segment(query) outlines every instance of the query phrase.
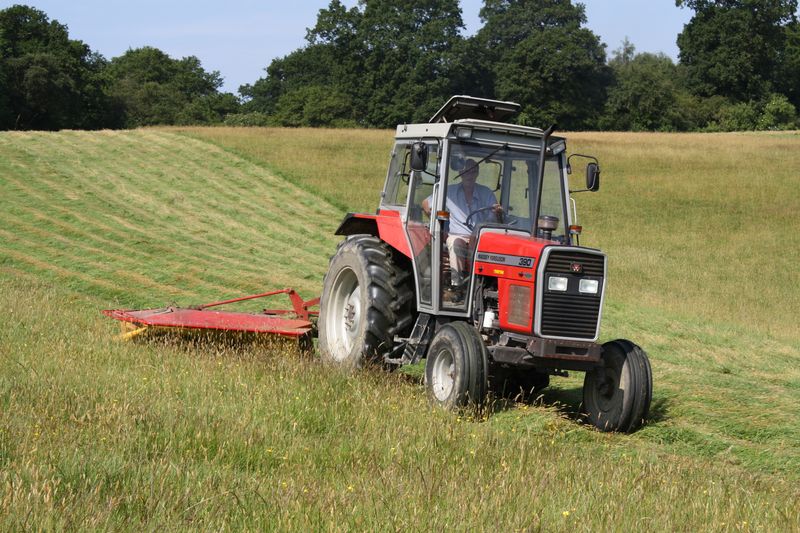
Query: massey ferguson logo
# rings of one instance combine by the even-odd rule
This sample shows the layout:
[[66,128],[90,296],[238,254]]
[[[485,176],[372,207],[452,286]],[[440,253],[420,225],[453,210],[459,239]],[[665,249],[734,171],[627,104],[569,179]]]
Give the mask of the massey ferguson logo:
[[581,264],[577,263],[571,263],[570,266],[571,271],[576,274],[579,274],[583,272],[583,267]]

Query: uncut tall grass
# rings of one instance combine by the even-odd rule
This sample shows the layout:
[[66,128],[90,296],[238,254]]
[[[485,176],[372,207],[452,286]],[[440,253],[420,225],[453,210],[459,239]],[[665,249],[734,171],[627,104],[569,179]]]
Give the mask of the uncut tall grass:
[[[448,413],[428,408],[421,383],[409,375],[368,372],[348,377],[300,355],[288,345],[232,344],[220,338],[153,336],[131,344],[114,341],[118,325],[98,314],[101,308],[195,303],[286,286],[297,286],[306,297],[315,296],[337,239],[332,233],[346,210],[375,211],[391,144],[391,131],[213,129],[0,134],[0,452],[0,529],[103,529],[430,530],[796,530],[799,522],[800,418],[796,409],[800,395],[799,338],[790,314],[797,304],[796,272],[785,265],[796,255],[795,208],[797,136],[574,134],[571,150],[599,154],[603,168],[602,192],[578,197],[585,242],[610,253],[610,279],[603,338],[630,337],[647,349],[653,363],[655,384],[651,422],[633,436],[601,434],[577,422],[581,375],[559,379],[535,404],[495,403],[486,413]],[[782,237],[749,225],[766,221],[788,228]],[[782,291],[766,285],[783,279]]]

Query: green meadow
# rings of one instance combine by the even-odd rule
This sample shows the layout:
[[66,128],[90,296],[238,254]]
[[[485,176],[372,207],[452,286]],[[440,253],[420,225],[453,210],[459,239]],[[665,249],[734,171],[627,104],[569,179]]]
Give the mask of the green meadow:
[[100,315],[100,309],[193,304],[291,286],[307,298],[318,295],[328,259],[339,239],[332,235],[346,211],[375,211],[392,143],[391,131],[230,128],[173,128],[114,132],[0,133],[0,461],[0,529],[257,530],[744,531],[800,531],[800,272],[796,264],[800,247],[800,134],[568,134],[569,151],[598,155],[602,169],[601,191],[576,195],[584,243],[609,253],[609,281],[602,340],[629,337],[649,351],[655,377],[651,421],[634,435],[600,434],[577,420],[582,374],[558,379],[532,404],[496,401],[484,412],[448,413],[428,407],[421,382],[411,374],[367,371],[349,377],[297,352],[291,345],[203,336],[146,336],[134,342],[118,342],[119,324]]

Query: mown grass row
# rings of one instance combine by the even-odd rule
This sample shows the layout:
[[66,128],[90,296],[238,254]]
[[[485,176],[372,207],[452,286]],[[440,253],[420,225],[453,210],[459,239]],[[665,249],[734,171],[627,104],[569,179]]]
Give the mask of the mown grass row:
[[[0,528],[168,528],[381,529],[412,528],[587,530],[610,529],[792,529],[798,522],[797,474],[800,470],[800,375],[798,338],[788,330],[770,337],[764,326],[723,319],[725,303],[711,298],[701,310],[671,295],[669,261],[648,263],[660,231],[670,243],[671,216],[643,225],[640,239],[620,237],[608,245],[631,251],[625,264],[612,262],[613,287],[603,325],[605,338],[628,336],[646,347],[654,364],[655,390],[652,422],[633,436],[600,435],[572,419],[580,401],[581,375],[557,380],[536,406],[496,404],[488,419],[479,423],[428,409],[420,384],[409,378],[369,373],[350,379],[284,349],[169,340],[123,345],[111,341],[117,326],[99,315],[100,308],[162,305],[172,300],[188,303],[291,285],[315,296],[337,238],[331,236],[343,212],[312,193],[318,187],[336,203],[373,194],[335,165],[364,170],[378,164],[346,158],[346,145],[359,139],[385,156],[392,141],[386,132],[352,132],[350,137],[312,131],[260,130],[196,130],[192,136],[212,135],[215,145],[157,130],[117,133],[3,134],[0,138],[0,306],[8,311],[0,335]],[[612,180],[631,171],[612,167],[609,160],[603,192],[581,200],[590,242],[624,218],[612,210],[642,194]],[[725,269],[708,263],[719,276],[715,292],[753,292]],[[678,162],[653,165],[684,180],[681,139],[667,154]],[[626,285],[665,283],[664,294],[633,296]],[[337,181],[309,183],[301,177],[316,167],[330,168]],[[629,139],[611,137],[586,150],[621,152]],[[788,286],[779,300],[752,310],[770,318],[774,304],[789,305],[796,293]],[[765,150],[783,154],[785,138],[765,139]],[[778,277],[781,263],[767,263],[768,276]],[[741,175],[728,186],[740,188]],[[692,250],[675,248],[685,258]]]
[[0,178],[4,192],[0,214],[5,268],[30,271],[91,294],[108,297],[123,305],[161,304],[174,298],[209,297],[293,286],[309,293],[316,293],[326,264],[318,258],[328,256],[336,244],[332,234],[341,213],[330,205],[251,164],[204,143],[193,142],[167,134],[151,131],[144,133],[113,133],[9,134],[0,141]]

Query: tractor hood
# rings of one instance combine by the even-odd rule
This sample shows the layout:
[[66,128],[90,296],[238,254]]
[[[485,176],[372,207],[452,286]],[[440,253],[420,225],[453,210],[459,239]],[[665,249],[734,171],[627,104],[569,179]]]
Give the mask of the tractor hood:
[[522,279],[532,282],[543,249],[548,246],[557,245],[558,243],[548,240],[532,237],[518,232],[492,230],[482,232],[474,255],[475,267],[475,272],[480,274],[513,279]]

